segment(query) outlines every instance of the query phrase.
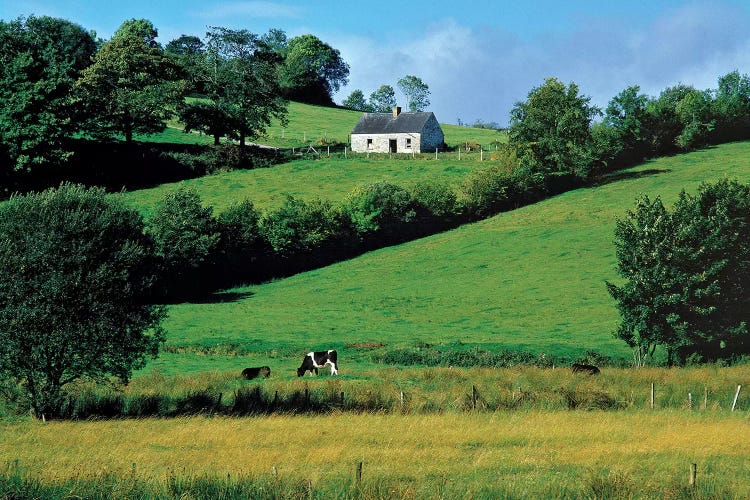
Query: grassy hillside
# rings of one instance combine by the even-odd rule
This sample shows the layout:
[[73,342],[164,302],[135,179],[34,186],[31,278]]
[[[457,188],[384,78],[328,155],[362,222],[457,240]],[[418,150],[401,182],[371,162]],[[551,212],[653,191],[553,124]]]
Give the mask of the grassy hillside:
[[458,184],[470,170],[489,165],[486,159],[483,164],[475,154],[471,159],[441,158],[437,160],[430,158],[413,161],[409,159],[367,158],[362,157],[345,159],[340,157],[313,159],[302,159],[265,169],[231,171],[175,183],[165,184],[153,188],[129,192],[123,195],[127,203],[148,215],[166,193],[175,190],[180,185],[192,187],[198,191],[205,204],[212,205],[218,213],[232,203],[246,198],[252,200],[258,207],[271,208],[281,205],[287,194],[304,199],[318,197],[338,202],[356,186],[370,182],[385,180],[407,187],[422,181]]
[[[730,176],[745,182],[750,181],[750,143],[733,143],[697,152],[652,161],[616,176],[600,187],[573,191],[541,203],[425,239],[367,254],[357,259],[263,285],[237,289],[221,303],[173,305],[166,326],[170,346],[210,346],[236,344],[265,354],[292,355],[288,369],[298,361],[293,356],[309,349],[334,346],[346,351],[348,343],[382,342],[392,346],[451,343],[488,348],[508,347],[561,355],[576,355],[589,348],[610,355],[628,356],[626,345],[611,336],[617,322],[617,312],[605,289],[604,280],[616,280],[613,235],[615,220],[631,208],[637,194],[659,195],[670,204],[683,187],[692,192],[701,181]],[[188,372],[229,365],[231,360],[223,356],[201,357],[185,353],[165,356],[154,365],[167,369],[175,363]]]
[[[288,124],[283,129],[276,119],[268,128],[266,136],[256,139],[256,142],[282,148],[306,146],[321,139],[343,143],[349,143],[349,135],[361,116],[362,112],[317,106],[294,102],[290,102],[288,109]],[[506,141],[506,134],[493,130],[442,124],[446,142],[450,147],[469,141],[477,142],[487,148],[495,141]],[[198,134],[183,134],[180,123],[174,120],[169,123],[169,127],[164,133],[148,136],[140,136],[136,139],[147,142],[158,142],[202,144],[213,144],[213,138]],[[437,116],[439,122],[441,117]]]
[[[337,109],[290,102],[289,104],[288,125],[283,129],[276,121],[269,127],[266,136],[258,139],[257,142],[287,148],[305,145],[323,138],[341,143],[348,143],[350,133],[362,115],[361,112],[342,109]],[[442,124],[446,144],[454,146],[470,140],[487,147],[495,140],[505,141],[506,135],[494,130],[464,127],[454,125]],[[437,116],[439,122],[441,117]]]

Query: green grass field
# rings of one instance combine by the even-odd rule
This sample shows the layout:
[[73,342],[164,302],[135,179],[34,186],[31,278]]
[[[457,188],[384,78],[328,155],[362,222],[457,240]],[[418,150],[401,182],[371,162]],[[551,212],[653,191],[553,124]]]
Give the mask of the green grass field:
[[[615,356],[629,356],[628,346],[612,337],[619,316],[605,288],[604,280],[616,280],[613,235],[615,219],[624,215],[638,194],[660,195],[669,204],[683,188],[693,192],[701,181],[730,176],[746,182],[750,179],[750,143],[733,143],[697,152],[655,160],[620,174],[600,187],[573,191],[543,202],[435,236],[366,254],[356,259],[270,283],[233,290],[232,301],[171,306],[166,326],[169,346],[210,346],[234,344],[262,354],[275,353],[288,357],[312,349],[335,346],[345,351],[346,343],[381,342],[391,346],[452,343],[487,348],[518,348],[540,353],[575,356],[588,349]],[[198,357],[189,365],[192,370],[209,369],[227,362],[220,355],[215,362]],[[179,360],[166,353],[156,364],[167,371],[178,362],[181,369],[187,369],[183,353]]]
[[382,157],[369,159],[362,157],[345,159],[340,157],[313,159],[301,159],[266,169],[242,170],[230,171],[141,190],[125,193],[124,198],[129,205],[148,215],[165,194],[176,189],[181,185],[194,188],[199,192],[204,203],[213,206],[218,214],[232,203],[246,198],[252,200],[258,208],[269,209],[280,206],[288,195],[304,199],[318,197],[338,203],[357,186],[367,183],[386,180],[408,188],[419,182],[443,182],[449,184],[459,184],[467,173],[474,169],[489,165],[488,159],[481,163],[475,155],[470,158],[459,161],[451,158],[411,160]]
[[[274,120],[268,128],[266,135],[255,139],[254,142],[284,148],[307,146],[322,139],[339,143],[349,143],[349,135],[361,116],[361,112],[337,108],[331,108],[294,102],[288,102],[288,125],[282,128],[278,120]],[[442,124],[446,145],[456,146],[468,141],[477,143],[488,149],[497,141],[504,142],[508,139],[506,133],[493,130]],[[172,119],[164,133],[146,136],[138,136],[137,140],[145,142],[157,142],[203,144],[213,144],[213,137],[194,133],[188,134],[184,133],[178,121]],[[437,117],[439,122],[441,117]]]

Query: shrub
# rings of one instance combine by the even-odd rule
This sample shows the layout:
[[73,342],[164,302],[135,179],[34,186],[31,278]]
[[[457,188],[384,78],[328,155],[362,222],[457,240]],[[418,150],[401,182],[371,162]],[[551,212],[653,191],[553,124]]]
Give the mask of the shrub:
[[455,217],[459,212],[459,208],[457,200],[457,196],[453,189],[444,184],[423,183],[425,182],[416,185],[413,189],[411,195],[417,205],[428,213],[433,218],[446,220]]
[[343,212],[349,217],[355,230],[361,235],[366,235],[378,232],[398,233],[398,228],[413,221],[416,215],[414,200],[406,189],[388,182],[382,181],[361,186],[352,191],[343,202]]
[[307,202],[288,196],[282,207],[264,216],[260,221],[260,232],[269,246],[279,257],[286,258],[301,254],[306,254],[319,249],[334,242],[344,233],[344,221],[339,211],[332,206],[330,202],[318,199]]
[[36,417],[56,415],[64,401],[63,389],[67,385],[85,377],[105,381],[111,374],[126,382],[134,369],[142,367],[147,356],[155,356],[164,337],[159,325],[165,314],[164,308],[148,304],[154,277],[152,246],[143,231],[143,222],[138,214],[107,194],[101,189],[63,183],[60,188],[23,196],[15,196],[0,206],[0,357],[0,378],[6,377],[23,386]]
[[163,279],[168,296],[190,296],[200,292],[206,281],[210,283],[207,271],[215,260],[221,237],[218,224],[212,214],[212,207],[202,207],[198,193],[193,189],[182,187],[166,195],[158,206],[149,223],[149,231],[155,242],[157,255],[162,259],[164,268]]

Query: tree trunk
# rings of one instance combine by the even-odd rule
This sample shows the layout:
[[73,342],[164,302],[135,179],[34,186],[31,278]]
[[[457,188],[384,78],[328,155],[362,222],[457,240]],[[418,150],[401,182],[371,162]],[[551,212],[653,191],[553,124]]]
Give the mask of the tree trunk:
[[214,134],[214,145],[216,146],[220,145],[220,135],[218,134]]

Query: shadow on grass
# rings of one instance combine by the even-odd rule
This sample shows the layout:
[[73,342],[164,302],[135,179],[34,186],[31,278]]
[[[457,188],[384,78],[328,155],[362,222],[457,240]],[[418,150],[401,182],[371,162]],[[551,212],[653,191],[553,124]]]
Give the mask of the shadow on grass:
[[189,299],[187,302],[194,304],[207,304],[230,303],[237,302],[254,295],[254,293],[249,291],[243,292],[218,292],[208,295]]
[[635,179],[668,173],[672,171],[671,169],[645,169],[647,170],[633,171],[617,172],[605,175],[596,180],[592,185],[596,187],[605,185],[616,182]]

